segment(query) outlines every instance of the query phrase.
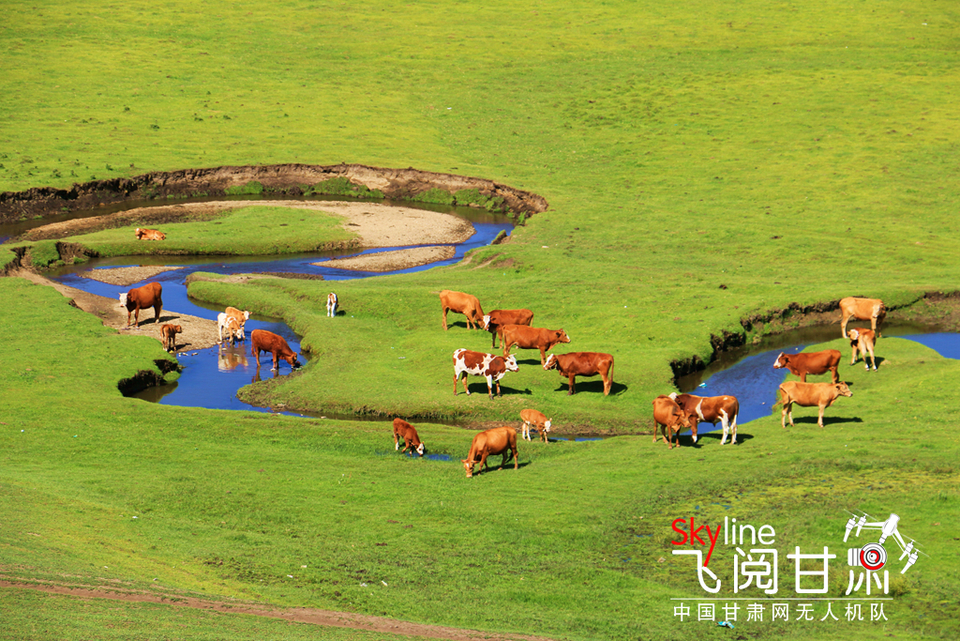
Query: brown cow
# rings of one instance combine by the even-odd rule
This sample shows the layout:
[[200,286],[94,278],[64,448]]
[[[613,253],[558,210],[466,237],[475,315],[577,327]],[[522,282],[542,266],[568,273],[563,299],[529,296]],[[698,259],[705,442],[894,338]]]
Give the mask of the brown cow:
[[877,338],[882,337],[881,327],[886,315],[886,310],[883,301],[879,299],[873,299],[850,297],[842,298],[839,304],[842,316],[841,321],[841,336],[847,337],[846,326],[850,318],[858,320],[871,320],[871,330],[876,332]]
[[399,451],[399,440],[403,438],[405,446],[401,453],[406,453],[409,449],[414,449],[418,455],[423,456],[425,447],[420,439],[416,430],[413,426],[406,421],[400,418],[395,418],[393,422],[393,430],[395,441],[395,449]]
[[528,327],[520,325],[507,325],[502,328],[502,346],[504,350],[504,357],[509,356],[511,347],[515,345],[522,349],[540,349],[541,366],[545,365],[546,352],[558,343],[571,343],[570,339],[563,329],[555,330]]
[[535,428],[540,436],[541,440],[546,444],[548,441],[547,433],[551,431],[552,421],[539,411],[532,409],[524,409],[519,413],[523,422],[522,431],[522,438],[528,441],[532,440],[530,434],[531,428]]
[[720,420],[723,430],[721,445],[726,443],[728,434],[732,431],[732,444],[736,444],[737,428],[737,419],[739,411],[739,403],[736,397],[727,395],[714,397],[702,397],[689,394],[678,394],[674,393],[670,395],[689,416],[694,425],[694,442],[696,442],[696,427],[700,421],[714,424]]
[[825,350],[820,352],[800,353],[791,355],[781,352],[773,365],[774,369],[787,368],[792,374],[800,376],[801,382],[806,382],[806,374],[817,375],[830,371],[832,376],[832,383],[839,382],[838,369],[841,353],[837,350]]
[[867,355],[868,353],[873,366],[873,370],[877,369],[875,361],[874,349],[875,333],[873,330],[861,329],[852,328],[847,333],[852,348],[851,365],[856,363],[858,350],[862,357],[867,372],[870,368],[867,363]]
[[479,328],[482,322],[484,314],[479,301],[476,297],[464,293],[447,290],[442,290],[439,294],[443,310],[443,327],[446,332],[447,328],[447,314],[448,310],[464,314],[467,320],[467,325],[468,329]]
[[790,425],[794,426],[792,415],[792,404],[795,403],[800,406],[805,407],[819,406],[818,425],[823,428],[823,416],[825,408],[831,406],[836,399],[840,396],[852,397],[852,393],[846,383],[806,383],[794,381],[788,381],[778,386],[781,397],[777,403],[783,405],[782,414],[782,427],[786,428],[785,419],[789,417]]
[[142,228],[136,228],[136,238],[139,240],[165,240],[165,234],[157,230]]
[[179,325],[163,324],[160,329],[161,337],[164,347],[169,352],[176,352],[176,334],[182,333],[182,327]]
[[478,474],[488,468],[486,460],[489,455],[502,454],[500,469],[506,464],[510,450],[513,454],[514,469],[518,469],[518,454],[515,428],[508,426],[504,426],[487,430],[479,433],[473,438],[467,459],[462,459],[466,472],[466,478],[472,478],[474,465],[479,464]]
[[543,370],[557,369],[561,375],[568,377],[569,384],[568,395],[575,394],[575,376],[590,376],[601,375],[603,380],[604,396],[609,395],[613,380],[614,358],[610,354],[590,352],[574,352],[560,355],[554,354],[549,356],[543,366]]
[[507,371],[519,371],[514,355],[506,358],[485,353],[472,351],[460,348],[453,353],[454,373],[454,395],[457,395],[457,388],[458,380],[462,377],[465,390],[468,396],[470,392],[466,381],[468,374],[485,376],[488,387],[488,394],[491,400],[493,399],[492,390],[493,384],[496,383],[497,395],[501,395],[499,381]]
[[652,402],[654,423],[653,434],[653,443],[657,441],[657,429],[660,428],[663,434],[665,442],[671,450],[674,446],[672,442],[676,438],[676,446],[679,447],[678,432],[688,428],[692,429],[693,442],[697,442],[697,426],[695,422],[691,422],[688,413],[681,409],[677,402],[673,400],[670,396],[660,395]]
[[518,325],[530,326],[534,315],[532,311],[525,309],[518,309],[516,310],[493,310],[488,314],[483,316],[483,329],[492,333],[492,347],[495,348],[498,335],[502,339],[502,327],[513,324]]
[[128,328],[130,324],[131,313],[133,313],[136,326],[139,327],[139,310],[153,307],[155,312],[155,322],[159,323],[162,306],[161,293],[162,295],[162,287],[160,283],[152,282],[141,287],[132,289],[125,294],[119,294],[120,307],[125,307],[128,312]]
[[225,308],[225,314],[229,317],[235,319],[236,323],[239,327],[241,332],[240,336],[241,340],[245,338],[244,329],[245,323],[250,317],[250,312],[246,310],[242,311],[234,307],[229,306]]
[[256,329],[251,334],[251,353],[256,359],[258,373],[260,366],[260,352],[268,352],[272,354],[273,358],[273,366],[270,371],[278,371],[279,359],[283,359],[290,364],[292,369],[299,369],[301,365],[296,356],[283,337],[266,330]]

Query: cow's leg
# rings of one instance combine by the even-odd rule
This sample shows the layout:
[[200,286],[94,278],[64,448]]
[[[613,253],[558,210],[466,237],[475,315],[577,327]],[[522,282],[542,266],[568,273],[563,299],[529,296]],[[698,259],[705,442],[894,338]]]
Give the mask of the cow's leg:
[[608,377],[608,376],[605,372],[602,376],[604,388],[604,395],[607,396],[609,395],[612,385],[612,377]]
[[524,420],[522,430],[522,439],[530,441],[530,424]]
[[575,392],[575,375],[571,374],[568,378],[568,395],[573,395]]
[[159,303],[158,304],[154,306],[155,316],[155,323],[159,324],[160,322],[160,318],[162,310],[162,305],[163,304]]
[[515,447],[512,451],[513,451],[514,469],[518,469],[518,451]]
[[733,418],[731,426],[732,434],[732,438],[731,443],[736,445],[737,427],[736,422],[737,418],[736,414]]
[[447,313],[448,309],[447,307],[443,307],[442,318],[442,324],[444,331],[447,331],[448,327],[447,326]]
[[278,351],[274,351],[272,354],[273,358],[273,366],[270,371],[278,371],[279,353]]
[[801,382],[806,382],[806,378],[807,372],[803,371],[805,372],[801,372],[800,377]]
[[[789,411],[789,404],[785,401],[782,408],[781,419],[782,428],[786,428],[786,418]],[[792,424],[792,416],[791,419],[791,426]]]
[[846,327],[849,319],[849,315],[845,313],[842,313],[841,330],[841,334],[843,337],[847,337],[846,331]]
[[823,421],[824,411],[826,406],[823,403],[818,406],[819,411],[818,412],[818,426],[822,428],[824,427]]
[[542,368],[545,364],[545,352],[546,350],[542,347],[540,347],[541,365]]
[[858,348],[858,346],[854,344],[851,348],[851,361],[850,365],[852,366],[856,364],[856,359]]
[[838,370],[838,366],[834,366],[836,367],[830,368],[830,371],[832,375],[832,383],[836,384],[837,383],[839,382]]
[[727,439],[730,427],[729,422],[729,418],[725,410],[721,410],[720,415],[721,422],[723,433],[721,445],[725,444]]

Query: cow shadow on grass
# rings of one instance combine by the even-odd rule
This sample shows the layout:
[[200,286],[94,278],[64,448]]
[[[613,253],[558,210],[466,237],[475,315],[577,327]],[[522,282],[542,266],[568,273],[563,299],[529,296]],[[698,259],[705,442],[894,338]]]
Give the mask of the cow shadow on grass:
[[[715,441],[718,445],[723,437],[722,428],[718,430],[700,434],[698,440],[702,442],[706,440]],[[738,445],[752,440],[754,437],[751,433],[738,432],[736,444]],[[727,442],[725,446],[731,444],[732,434],[728,434]]]
[[[861,423],[864,421],[859,417],[837,417],[825,416],[823,420],[825,428],[835,423]],[[805,416],[797,417],[795,414],[793,419],[795,424],[811,424],[816,427],[818,419],[816,415],[810,416]],[[789,429],[789,422],[786,427]]]
[[[880,369],[885,360],[883,357],[877,356],[874,361],[878,370]],[[864,367],[864,361],[861,357],[855,364],[851,365],[847,364],[847,366],[851,368],[858,367]],[[866,364],[870,364],[869,359]]]
[[[598,393],[602,395],[604,391],[602,378],[594,381],[578,379],[575,383],[575,394],[586,393]],[[630,389],[626,385],[614,382],[611,382],[610,396],[615,396]],[[563,378],[559,387],[554,391],[558,392],[561,391],[565,392],[569,391],[567,379]]]
[[[488,392],[486,383],[482,381],[478,383],[468,384],[468,388],[471,396],[475,394],[487,396]],[[532,391],[528,389],[521,390],[501,385],[501,395],[531,395]],[[494,387],[494,396],[496,399],[496,387]],[[458,395],[462,394],[462,383],[461,387]]]
[[[476,477],[488,473],[495,473],[499,471],[508,472],[518,472],[532,463],[532,461],[519,461],[518,468],[514,471],[512,455],[501,469],[499,463],[501,455],[497,454],[488,457],[487,461],[489,465],[489,469],[484,472],[474,472],[473,476]],[[491,462],[491,458],[497,462],[495,463]]]

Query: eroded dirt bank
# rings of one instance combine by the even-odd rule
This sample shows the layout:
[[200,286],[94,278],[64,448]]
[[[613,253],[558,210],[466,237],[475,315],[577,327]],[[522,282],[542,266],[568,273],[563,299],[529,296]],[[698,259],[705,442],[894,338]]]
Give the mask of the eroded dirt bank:
[[258,185],[262,192],[295,196],[311,193],[327,193],[349,195],[352,188],[368,195],[372,191],[388,199],[439,202],[427,193],[435,190],[448,194],[448,204],[482,206],[506,213],[532,215],[546,210],[549,203],[541,196],[486,179],[412,169],[377,168],[358,164],[327,165],[279,164],[259,166],[229,166],[148,173],[133,177],[93,181],[74,185],[68,189],[37,187],[25,191],[0,193],[0,223],[16,222],[30,217],[57,214],[67,210],[89,209],[102,205],[129,201],[226,195],[229,191]]

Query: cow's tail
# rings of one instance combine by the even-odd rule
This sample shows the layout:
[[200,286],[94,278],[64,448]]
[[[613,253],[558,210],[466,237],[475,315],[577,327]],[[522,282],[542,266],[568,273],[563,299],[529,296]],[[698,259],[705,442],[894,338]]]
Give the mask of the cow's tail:
[[785,404],[785,402],[787,395],[785,391],[781,388],[778,388],[778,400],[772,405],[771,409]]

